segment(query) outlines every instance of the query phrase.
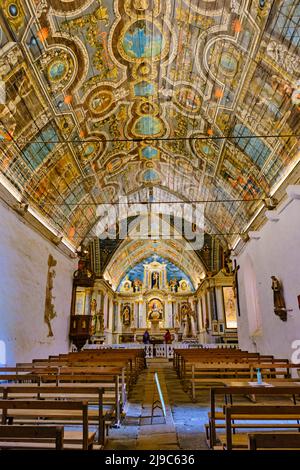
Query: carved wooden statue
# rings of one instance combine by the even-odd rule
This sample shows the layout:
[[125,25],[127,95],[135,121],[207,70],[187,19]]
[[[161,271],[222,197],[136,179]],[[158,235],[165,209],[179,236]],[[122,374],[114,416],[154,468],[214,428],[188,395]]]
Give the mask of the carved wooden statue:
[[282,321],[287,321],[287,311],[284,298],[282,289],[282,285],[278,278],[274,277],[276,276],[271,276],[272,282],[272,286],[274,302],[274,313],[279,316]]
[[48,260],[48,272],[47,277],[46,294],[45,305],[44,320],[48,327],[48,337],[52,337],[53,333],[51,325],[51,320],[53,320],[56,316],[55,308],[53,302],[54,298],[52,293],[53,285],[53,280],[55,277],[56,273],[53,268],[56,266],[57,262],[50,254]]
[[184,328],[183,337],[188,338],[195,337],[196,335],[195,320],[195,314],[189,302],[187,302],[182,305],[181,311],[182,321]]

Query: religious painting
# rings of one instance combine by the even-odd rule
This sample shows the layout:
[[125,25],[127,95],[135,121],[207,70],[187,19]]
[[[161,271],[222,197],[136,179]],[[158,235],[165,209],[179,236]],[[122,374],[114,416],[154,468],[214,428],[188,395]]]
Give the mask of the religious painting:
[[[32,82],[31,76],[26,68],[22,65],[17,67],[5,80],[6,96],[5,104],[0,104],[1,119],[1,123],[8,132],[15,137],[18,137],[23,130],[30,125],[30,117],[33,121],[43,110],[43,105],[39,95]],[[36,144],[36,151],[38,151],[41,146],[40,144]],[[18,52],[14,51],[17,57]]]
[[131,321],[131,308],[129,304],[125,304],[123,307],[122,312],[122,321],[123,325],[128,326],[130,325]]
[[130,291],[132,286],[132,283],[128,278],[127,276],[123,284],[122,289],[123,291],[128,292]]
[[149,301],[148,306],[148,320],[153,321],[159,321],[163,319],[163,315],[164,309],[163,303],[158,299],[153,299]]
[[236,302],[234,296],[234,292],[233,287],[222,287],[223,293],[224,309],[226,329],[236,329],[237,327],[237,315]]

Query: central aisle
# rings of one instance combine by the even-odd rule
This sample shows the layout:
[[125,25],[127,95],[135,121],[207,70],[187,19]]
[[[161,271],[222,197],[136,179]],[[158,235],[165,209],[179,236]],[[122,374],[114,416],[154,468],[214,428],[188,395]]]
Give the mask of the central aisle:
[[[165,370],[170,367],[168,360],[159,359],[149,360],[144,383],[144,389],[143,400],[140,423],[137,439],[137,450],[180,450],[177,438],[176,430],[172,415],[165,379]],[[151,425],[151,412],[153,400],[156,400],[158,397],[156,385],[154,379],[154,372],[157,372],[162,393],[166,408],[166,420],[161,416],[162,414],[159,410],[155,410],[154,417]]]
[[[204,394],[202,399],[196,403],[192,403],[188,395],[184,392],[175,372],[172,367],[172,363],[165,359],[149,359],[148,366],[140,376],[130,395],[125,419],[119,429],[111,429],[109,435],[106,449],[121,450],[190,450],[203,449],[208,450],[205,439],[203,426],[207,419],[208,405],[208,393]],[[167,416],[166,424],[161,416],[153,419],[154,424],[150,425],[151,407],[155,390],[154,373],[157,371],[166,407]]]

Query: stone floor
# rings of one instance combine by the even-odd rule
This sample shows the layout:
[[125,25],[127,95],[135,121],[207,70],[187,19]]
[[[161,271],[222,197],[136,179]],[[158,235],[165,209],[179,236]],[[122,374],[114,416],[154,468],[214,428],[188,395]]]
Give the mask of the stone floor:
[[[140,375],[137,383],[131,393],[129,400],[126,417],[120,428],[110,430],[109,438],[105,449],[120,450],[186,450],[207,449],[204,433],[204,424],[207,420],[207,416],[209,401],[207,393],[201,395],[196,403],[192,403],[188,395],[184,392],[175,372],[172,367],[172,363],[163,359],[153,359],[148,361],[148,368]],[[166,407],[166,422],[159,416],[154,418],[152,425],[150,421],[152,401],[157,398],[153,372],[157,372]],[[157,415],[161,413],[157,409]]]

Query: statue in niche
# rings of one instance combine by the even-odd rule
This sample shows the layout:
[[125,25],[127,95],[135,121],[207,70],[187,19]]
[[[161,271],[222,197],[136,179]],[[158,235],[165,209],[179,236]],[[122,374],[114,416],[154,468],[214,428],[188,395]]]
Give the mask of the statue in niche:
[[232,253],[230,249],[224,251],[224,265],[223,269],[225,274],[232,274],[233,270],[233,263],[231,257],[231,253]]
[[142,281],[140,279],[136,278],[135,280],[134,278],[133,285],[133,291],[136,292],[140,292],[142,287]]
[[154,289],[159,289],[159,273],[157,272],[153,272],[152,275],[152,283],[151,287]]
[[154,299],[150,301],[148,305],[148,320],[156,322],[157,321],[159,321],[163,319],[163,307],[162,302],[157,299]]
[[130,306],[126,304],[123,308],[122,315],[122,319],[123,325],[128,326],[130,325],[131,321],[131,311]]
[[179,284],[177,278],[175,277],[174,279],[170,279],[169,284],[171,291],[172,292],[178,292],[178,288]]
[[182,305],[181,310],[181,317],[184,328],[183,337],[189,338],[190,337],[195,337],[196,335],[195,322],[195,315],[189,302],[187,302]]
[[283,294],[283,290],[282,285],[278,278],[274,277],[276,276],[271,276],[272,282],[273,297],[274,303],[274,313],[279,316],[282,321],[287,321],[287,311]]
[[104,330],[104,316],[103,312],[100,311],[96,316],[96,334],[103,334]]
[[51,321],[57,316],[53,302],[54,298],[52,293],[53,287],[53,280],[57,274],[53,268],[56,266],[57,262],[50,253],[48,260],[48,272],[47,277],[46,294],[45,305],[44,320],[48,327],[48,337],[53,337],[53,333],[51,325]]

